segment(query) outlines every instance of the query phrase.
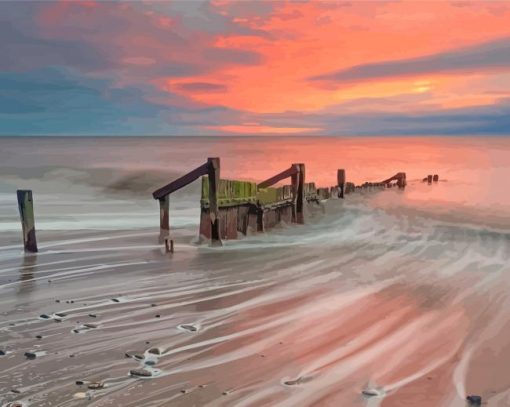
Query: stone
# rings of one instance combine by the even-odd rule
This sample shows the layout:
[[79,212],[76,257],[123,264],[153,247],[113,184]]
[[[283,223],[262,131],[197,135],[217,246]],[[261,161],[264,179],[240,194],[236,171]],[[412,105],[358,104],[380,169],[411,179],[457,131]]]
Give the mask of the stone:
[[156,318],[160,318],[160,315],[158,314],[155,315]]
[[481,396],[475,395],[470,395],[466,397],[466,399],[471,406],[479,406],[482,404],[482,400]]
[[0,356],[5,356],[6,355],[6,351],[2,350],[0,350]]
[[88,316],[92,318],[96,318],[98,316],[95,314],[89,314]]
[[50,316],[46,314],[41,314],[40,317],[42,319],[50,319]]
[[65,317],[66,316],[68,315],[65,313],[55,313],[55,315],[61,318]]
[[88,389],[95,390],[102,389],[104,388],[104,384],[99,382],[93,382],[88,384]]
[[94,329],[98,327],[96,324],[87,323],[83,325],[85,326],[84,327],[92,329]]
[[152,348],[147,351],[147,352],[151,354],[158,355],[162,354],[161,353],[160,349],[158,348]]
[[379,397],[383,395],[384,393],[381,391],[377,389],[373,388],[367,388],[362,391],[362,394],[369,397]]
[[81,385],[85,384],[84,381],[80,380],[79,380],[75,382],[76,384],[77,385]]
[[188,331],[193,332],[195,332],[199,329],[193,325],[188,324],[184,324],[179,326],[181,327],[181,328]]
[[113,302],[118,303],[121,301],[115,298],[114,298],[110,300]]
[[25,352],[24,356],[28,359],[35,359],[37,357],[36,353],[32,352]]
[[42,339],[42,336],[40,335],[36,335],[36,339]]
[[152,375],[153,374],[149,371],[145,369],[133,369],[129,372],[131,376],[140,377],[151,377]]
[[143,360],[144,358],[144,356],[140,354],[133,351],[129,351],[125,353],[125,357],[131,358],[139,360]]

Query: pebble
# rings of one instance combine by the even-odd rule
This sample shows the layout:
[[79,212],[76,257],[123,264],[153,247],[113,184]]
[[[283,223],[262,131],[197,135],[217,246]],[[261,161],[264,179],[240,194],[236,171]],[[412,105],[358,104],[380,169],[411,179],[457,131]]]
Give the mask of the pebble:
[[98,327],[96,324],[87,323],[83,325],[85,326],[84,327],[92,329],[94,329]]
[[41,339],[44,338],[40,335],[36,335],[36,339]]
[[364,389],[362,392],[363,395],[370,397],[375,397],[382,396],[383,394],[382,392],[376,389],[372,388],[367,388],[369,389]]
[[50,316],[46,314],[42,314],[41,313],[40,318],[45,319],[50,319]]
[[111,300],[111,301],[117,303],[121,301],[115,298],[114,298],[112,299]]
[[147,351],[147,352],[155,355],[160,355],[161,353],[160,349],[158,348],[152,348]]
[[84,381],[79,380],[75,382],[77,386],[78,385],[83,385],[84,383]]
[[155,307],[158,305],[156,304],[151,304],[151,307]]
[[143,360],[144,358],[144,356],[138,353],[130,351],[129,351],[125,353],[125,357],[132,358],[139,360]]
[[0,356],[5,356],[6,354],[7,353],[3,350],[0,350]]
[[196,326],[189,324],[183,324],[179,326],[182,329],[192,332],[196,332],[198,330]]
[[63,318],[64,317],[68,315],[65,313],[55,313],[56,316]]
[[131,376],[142,377],[151,377],[152,375],[153,374],[149,371],[145,369],[134,369],[129,372]]
[[88,316],[92,318],[96,318],[97,317],[96,314],[89,314]]
[[37,357],[36,353],[32,352],[25,352],[24,356],[28,359],[35,359]]
[[470,395],[466,397],[466,399],[472,407],[473,406],[479,406],[483,403],[482,402],[481,396],[475,395]]
[[60,303],[60,300],[58,299],[54,301],[57,303]]
[[160,315],[158,314],[155,315],[156,318],[160,318]]
[[11,392],[16,394],[20,394],[22,392],[20,390],[16,389],[11,389]]
[[88,385],[88,389],[95,390],[102,389],[104,388],[104,384],[99,382],[93,382],[89,384]]

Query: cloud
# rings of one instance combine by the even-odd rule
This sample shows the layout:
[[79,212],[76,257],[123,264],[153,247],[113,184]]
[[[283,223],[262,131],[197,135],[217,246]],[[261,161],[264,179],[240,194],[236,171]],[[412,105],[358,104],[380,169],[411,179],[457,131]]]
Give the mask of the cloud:
[[206,93],[213,92],[223,92],[227,90],[226,86],[222,84],[202,82],[191,82],[187,83],[180,83],[173,86],[177,90],[188,92],[208,92]]
[[154,103],[147,100],[146,96],[155,91],[151,88],[143,89],[130,86],[118,87],[108,78],[86,78],[76,71],[63,68],[45,68],[21,73],[4,72],[0,74],[0,123],[0,135],[174,135],[178,134],[191,135],[202,133],[202,127],[214,126],[224,122],[233,120],[240,115],[236,111],[197,104],[191,104],[190,100],[182,101],[182,96],[165,94],[166,98],[171,97],[171,103],[163,104]]
[[393,112],[362,112],[347,114],[338,114],[321,112],[306,114],[299,112],[289,112],[278,114],[256,116],[252,119],[268,126],[297,126],[322,127],[322,131],[314,133],[318,135],[472,135],[508,135],[510,131],[510,98],[500,100],[494,105],[452,109],[447,110],[439,108],[405,113]]
[[480,44],[421,57],[364,64],[341,70],[312,77],[311,80],[332,83],[343,83],[382,79],[406,76],[413,76],[432,73],[480,72],[482,70],[510,69],[510,37],[491,41]]

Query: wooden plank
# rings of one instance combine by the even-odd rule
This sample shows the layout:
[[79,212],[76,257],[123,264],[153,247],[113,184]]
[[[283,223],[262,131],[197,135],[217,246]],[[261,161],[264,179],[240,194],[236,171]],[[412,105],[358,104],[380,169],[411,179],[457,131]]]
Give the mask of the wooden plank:
[[293,164],[290,168],[258,184],[258,188],[266,188],[277,183],[278,182],[289,177],[290,177],[298,172],[298,168]]
[[160,227],[161,231],[169,231],[169,195],[165,195],[165,196],[159,199],[160,213]]
[[237,239],[237,225],[238,221],[237,217],[238,211],[236,207],[231,207],[226,209],[226,239],[233,240]]
[[305,196],[304,192],[305,174],[305,165],[301,163],[297,164],[294,164],[294,166],[298,166],[299,170],[298,177],[296,192],[296,223],[300,224],[304,224],[304,208]]
[[35,229],[35,218],[33,206],[33,196],[31,190],[17,190],[17,198],[20,217],[22,225],[24,248],[25,251],[34,253],[38,252]]
[[249,210],[249,206],[247,205],[237,206],[237,231],[242,233],[244,235],[248,234],[247,233],[248,226]]
[[195,180],[201,176],[208,174],[209,167],[210,165],[208,160],[208,162],[196,168],[183,176],[161,188],[153,192],[154,199],[160,199],[167,195],[176,191],[182,188]]
[[337,185],[339,190],[338,193],[338,197],[342,199],[344,198],[345,189],[346,177],[345,169],[338,169],[337,174]]
[[211,235],[211,225],[209,213],[209,209],[207,208],[201,208],[200,223],[199,236],[208,239],[210,239]]
[[222,244],[220,234],[219,215],[217,201],[217,187],[219,183],[220,175],[220,159],[216,157],[214,158],[208,158],[208,165],[207,172],[209,180],[209,213],[211,224],[211,246],[221,246]]

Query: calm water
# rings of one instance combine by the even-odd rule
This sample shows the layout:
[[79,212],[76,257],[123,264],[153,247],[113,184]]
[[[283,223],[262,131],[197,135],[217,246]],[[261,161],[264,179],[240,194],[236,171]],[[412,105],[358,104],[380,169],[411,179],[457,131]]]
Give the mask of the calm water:
[[[299,405],[385,406],[464,406],[466,394],[479,394],[493,406],[510,406],[510,323],[509,314],[510,194],[506,187],[510,171],[510,138],[210,138],[120,138],[98,139],[68,138],[0,139],[0,349],[9,352],[0,358],[0,402],[18,400],[35,406]],[[229,242],[220,251],[195,243],[199,219],[199,182],[191,185],[171,197],[171,227],[178,243],[174,257],[163,254],[158,239],[158,207],[150,192],[203,163],[208,156],[221,156],[221,177],[260,181],[298,161],[306,163],[306,177],[320,186],[334,186],[337,168],[345,168],[350,182],[378,181],[405,170],[409,184],[405,191],[389,190],[376,193],[359,193],[308,208],[307,224],[284,226],[268,234],[260,234]],[[36,256],[22,256],[15,189],[33,189],[40,253]],[[140,365],[154,370],[152,380],[134,380],[127,373]],[[75,384],[76,379],[105,381],[104,389],[92,390]],[[41,313],[65,312],[62,323],[38,319]],[[429,174],[439,174],[440,182],[430,186],[420,180]],[[141,361],[126,358],[123,353],[132,349],[144,356]],[[24,351],[43,351],[36,360],[26,360]],[[365,397],[360,392],[367,387],[377,390],[379,396]],[[189,333],[179,325],[192,323],[197,330]],[[161,350],[156,358],[147,351],[155,346]],[[84,329],[83,323],[95,323],[94,329]]]

